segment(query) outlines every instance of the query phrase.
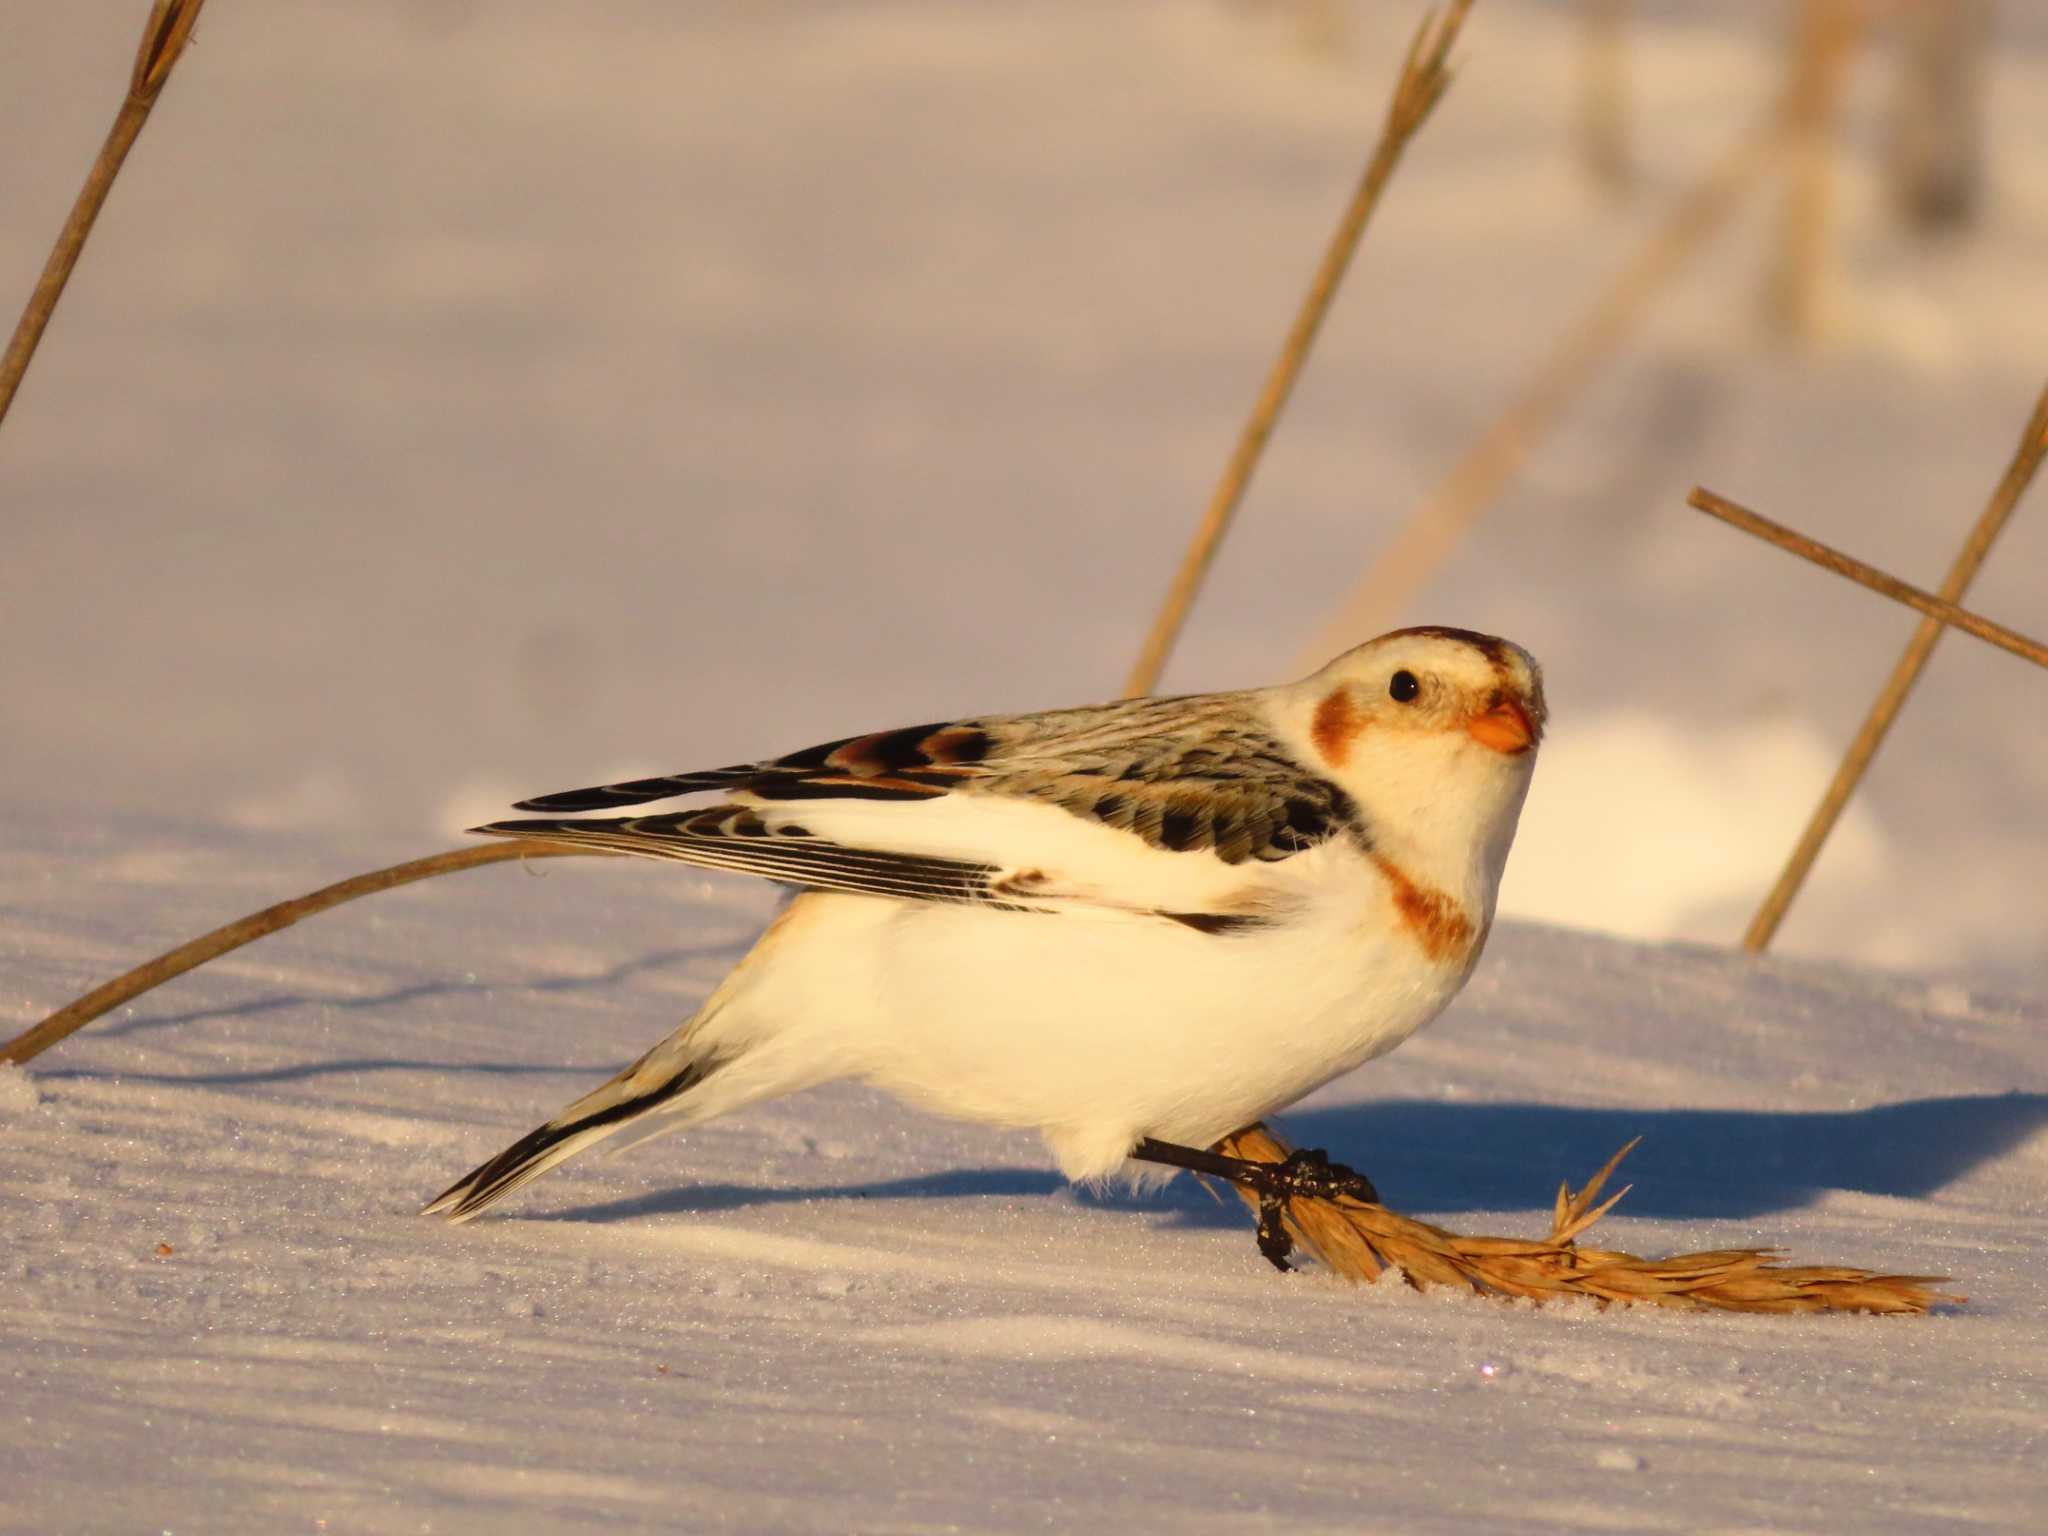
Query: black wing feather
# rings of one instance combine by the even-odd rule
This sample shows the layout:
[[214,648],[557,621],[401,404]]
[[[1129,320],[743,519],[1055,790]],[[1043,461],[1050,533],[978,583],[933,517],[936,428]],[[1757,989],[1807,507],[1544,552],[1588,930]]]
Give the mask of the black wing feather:
[[925,798],[944,791],[971,765],[980,762],[992,748],[992,738],[977,722],[940,722],[899,728],[822,743],[761,762],[654,777],[549,794],[518,803],[516,809],[552,813],[618,809],[629,805],[715,790],[729,792],[744,789],[768,798],[850,797],[904,799]]
[[475,833],[563,842],[747,873],[808,888],[922,900],[1018,908],[994,889],[999,867],[984,863],[845,846],[787,826],[772,830],[749,808],[729,805],[693,812],[591,820],[511,820],[473,828]]

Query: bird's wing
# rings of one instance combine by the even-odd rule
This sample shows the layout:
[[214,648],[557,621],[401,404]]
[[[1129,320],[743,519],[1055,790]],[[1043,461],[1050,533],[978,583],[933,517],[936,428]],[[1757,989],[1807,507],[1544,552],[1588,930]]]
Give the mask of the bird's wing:
[[[834,741],[765,761],[573,790],[521,802],[518,809],[550,813],[597,811],[714,790],[761,808],[801,802],[806,825],[840,819],[814,802],[864,801],[906,806],[947,800],[1034,802],[1124,833],[1155,851],[1206,852],[1226,865],[1279,861],[1338,837],[1355,825],[1356,812],[1342,791],[1295,760],[1273,736],[1246,693],[1139,700],[1086,708],[918,725]],[[860,818],[879,828],[897,819]]]
[[1159,914],[1208,932],[1228,932],[1271,918],[1292,900],[1276,864],[1340,838],[1357,823],[1344,792],[1305,769],[1283,749],[1246,695],[1212,695],[913,727],[834,742],[764,762],[574,791],[524,802],[520,808],[552,812],[604,808],[710,790],[730,798],[707,809],[616,818],[515,820],[476,828],[481,833],[567,842],[751,873],[816,889],[1041,911],[1082,908]]

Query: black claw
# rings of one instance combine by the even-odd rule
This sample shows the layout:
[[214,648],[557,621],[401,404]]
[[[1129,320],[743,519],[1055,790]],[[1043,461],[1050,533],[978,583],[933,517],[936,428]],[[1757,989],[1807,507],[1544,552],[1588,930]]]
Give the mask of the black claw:
[[1289,1261],[1294,1245],[1284,1223],[1284,1201],[1275,1193],[1269,1190],[1260,1193],[1257,1239],[1260,1252],[1277,1269],[1283,1273],[1291,1272],[1294,1267]]

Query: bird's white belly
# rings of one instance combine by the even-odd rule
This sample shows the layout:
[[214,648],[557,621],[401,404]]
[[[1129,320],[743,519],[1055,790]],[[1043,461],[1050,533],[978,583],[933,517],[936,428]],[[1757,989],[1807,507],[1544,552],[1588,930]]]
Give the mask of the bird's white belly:
[[941,906],[895,907],[857,897],[824,900],[863,909],[811,927],[816,943],[847,946],[849,991],[831,1007],[871,1015],[813,1022],[843,1041],[847,1031],[864,1041],[855,1075],[937,1112],[980,1121],[1040,1128],[1069,1177],[1097,1177],[1115,1170],[1139,1136],[1202,1146],[1291,1102],[1340,1073],[1399,1044],[1440,1010],[1462,981],[1466,966],[1433,961],[1397,931],[1341,911],[1226,936],[1200,933],[1156,916],[1040,916]]

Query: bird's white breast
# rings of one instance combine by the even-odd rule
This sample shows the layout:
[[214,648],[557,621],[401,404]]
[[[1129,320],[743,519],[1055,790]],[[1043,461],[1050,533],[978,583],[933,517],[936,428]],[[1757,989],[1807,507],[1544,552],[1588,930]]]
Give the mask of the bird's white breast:
[[818,1032],[818,1049],[840,1051],[857,1039],[862,1059],[848,1064],[857,1075],[938,1112],[980,1121],[1040,1128],[1070,1178],[1099,1177],[1117,1169],[1137,1136],[1205,1146],[1404,1040],[1442,1009],[1468,973],[1476,942],[1453,955],[1432,953],[1395,908],[1396,891],[1354,849],[1328,849],[1278,866],[1292,907],[1274,924],[1223,935],[1198,932],[1161,917],[1118,913],[1026,914],[829,895],[803,898],[817,908],[793,934],[782,986],[833,974],[840,986],[806,985],[804,1029]]

